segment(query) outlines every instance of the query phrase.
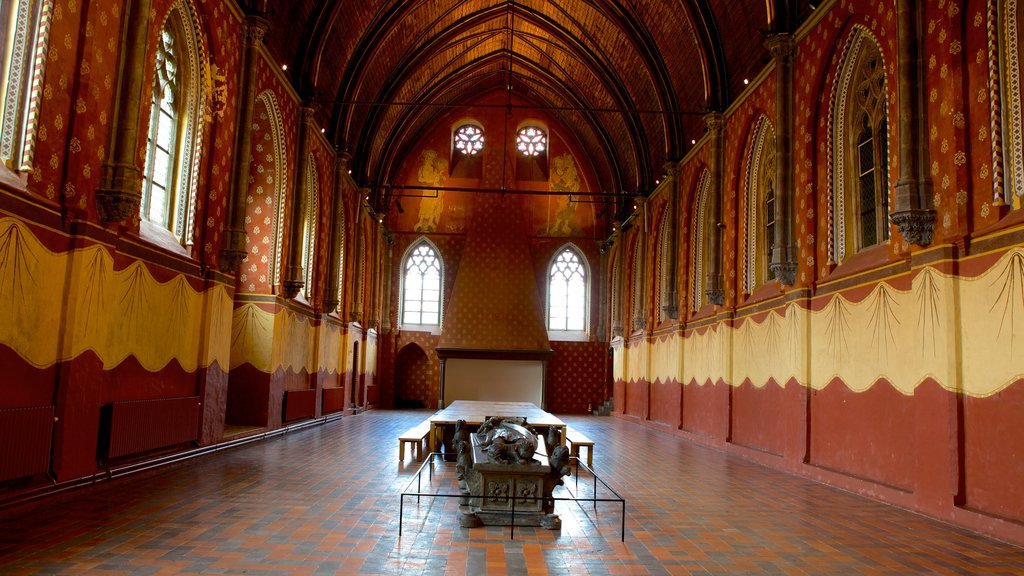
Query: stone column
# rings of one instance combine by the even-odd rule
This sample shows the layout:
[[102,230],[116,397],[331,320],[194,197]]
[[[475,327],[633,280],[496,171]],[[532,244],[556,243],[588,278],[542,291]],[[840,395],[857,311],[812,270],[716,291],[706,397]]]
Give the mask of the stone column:
[[679,208],[679,193],[677,180],[677,167],[675,162],[666,162],[664,166],[665,174],[665,185],[667,189],[668,199],[665,218],[666,218],[665,231],[669,238],[666,254],[662,254],[666,279],[661,305],[662,310],[668,318],[677,319],[679,310],[678,305],[678,254],[679,240],[678,236]]
[[138,213],[141,200],[141,190],[137,160],[139,145],[139,127],[145,79],[146,52],[148,45],[149,16],[152,9],[152,0],[129,0],[125,5],[125,41],[122,46],[124,53],[119,79],[118,92],[111,134],[110,155],[102,167],[101,182],[95,193],[98,213],[102,222],[107,223],[122,221]]
[[260,15],[252,14],[246,16],[243,26],[243,57],[239,88],[239,99],[232,171],[231,196],[227,205],[227,225],[219,254],[219,268],[226,273],[235,273],[246,256],[247,235],[245,227],[246,198],[248,193],[251,146],[252,118],[255,105],[255,67],[260,58],[259,49],[270,23]]
[[710,138],[711,158],[708,225],[710,229],[707,239],[708,265],[705,280],[705,293],[709,303],[720,306],[724,304],[724,286],[722,270],[722,234],[724,229],[722,218],[724,197],[723,190],[724,144],[723,140],[724,130],[724,120],[721,112],[708,113],[704,118]]
[[795,199],[792,152],[793,144],[793,93],[795,43],[793,37],[787,33],[770,34],[765,44],[772,55],[776,72],[776,152],[775,185],[776,195],[774,208],[775,226],[775,240],[770,253],[769,268],[781,285],[794,285],[797,269],[797,257],[793,234],[794,222],[792,207]]
[[[283,291],[286,298],[295,298],[305,285],[302,263],[303,241],[303,223],[307,210],[307,202],[316,201],[316,198],[309,198],[308,192],[310,188],[309,173],[306,165],[308,161],[314,109],[308,105],[304,105],[299,109],[300,115],[297,138],[298,143],[294,171],[295,176],[291,198],[290,228],[288,234],[288,257],[283,276]],[[312,258],[308,265],[313,266]]]
[[923,58],[923,6],[921,0],[897,0],[897,21],[899,33],[898,82],[899,177],[895,186],[895,205],[890,218],[907,242],[924,246],[932,242],[935,223],[935,211],[932,207],[932,184],[928,171],[928,143]]

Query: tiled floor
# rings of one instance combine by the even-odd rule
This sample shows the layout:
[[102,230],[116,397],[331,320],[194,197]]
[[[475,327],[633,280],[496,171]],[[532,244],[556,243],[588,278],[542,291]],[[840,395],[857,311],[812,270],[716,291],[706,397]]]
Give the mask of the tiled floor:
[[[399,495],[416,465],[397,465],[397,435],[426,417],[426,412],[373,411],[147,473],[109,482],[0,514],[0,574],[454,574],[1024,574],[1024,551],[887,506],[765,468],[628,422],[610,418],[574,417],[565,419],[596,440],[595,467],[627,500],[625,543],[620,542],[618,507],[606,505],[597,512],[567,502],[557,505],[564,524],[560,532],[521,527],[511,541],[507,528],[459,528],[454,500],[438,498],[406,505],[402,538],[398,538]],[[449,490],[452,472],[446,468],[435,479],[430,490]]]

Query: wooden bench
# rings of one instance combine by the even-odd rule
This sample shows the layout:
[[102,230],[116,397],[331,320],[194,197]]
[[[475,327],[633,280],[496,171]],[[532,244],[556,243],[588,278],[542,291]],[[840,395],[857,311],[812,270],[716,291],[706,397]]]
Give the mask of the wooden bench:
[[412,444],[412,455],[419,461],[423,460],[424,445],[431,430],[431,424],[429,420],[425,420],[416,426],[403,433],[399,438],[399,458],[400,462],[404,462],[405,458],[405,448],[406,444]]
[[593,468],[592,460],[594,447],[594,441],[589,438],[584,434],[576,430],[572,430],[567,427],[565,430],[565,438],[566,444],[570,451],[570,454],[578,459],[579,455],[580,447],[587,447],[587,466]]

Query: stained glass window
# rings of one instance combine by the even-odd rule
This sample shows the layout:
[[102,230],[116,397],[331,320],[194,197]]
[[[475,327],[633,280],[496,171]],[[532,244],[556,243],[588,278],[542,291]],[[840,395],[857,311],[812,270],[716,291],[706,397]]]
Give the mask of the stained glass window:
[[161,32],[157,45],[157,59],[149,130],[142,202],[142,218],[170,229],[172,225],[174,178],[174,162],[181,95],[178,65],[178,53],[175,38],[166,26]]
[[586,331],[587,289],[586,269],[578,252],[569,246],[560,252],[551,265],[549,271],[548,294],[548,329],[562,331]]
[[404,325],[430,325],[435,326],[440,324],[441,284],[442,272],[440,259],[434,249],[427,242],[422,242],[409,252],[404,264],[402,319]]
[[546,151],[547,143],[547,135],[543,130],[537,127],[525,127],[519,131],[516,142],[518,151],[526,156],[531,157],[538,156]]
[[474,156],[482,150],[484,145],[484,136],[483,132],[479,127],[472,125],[464,125],[456,130],[454,146],[456,150],[462,154],[468,156]]

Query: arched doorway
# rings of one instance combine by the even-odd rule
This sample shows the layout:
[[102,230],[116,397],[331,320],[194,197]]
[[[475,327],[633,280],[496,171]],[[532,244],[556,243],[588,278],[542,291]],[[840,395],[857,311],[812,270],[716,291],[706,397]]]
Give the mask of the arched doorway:
[[400,350],[397,356],[395,370],[394,402],[395,408],[431,408],[437,406],[438,398],[438,369],[434,362],[431,362],[422,348],[416,344],[408,344]]

